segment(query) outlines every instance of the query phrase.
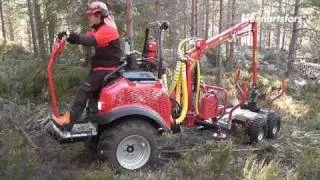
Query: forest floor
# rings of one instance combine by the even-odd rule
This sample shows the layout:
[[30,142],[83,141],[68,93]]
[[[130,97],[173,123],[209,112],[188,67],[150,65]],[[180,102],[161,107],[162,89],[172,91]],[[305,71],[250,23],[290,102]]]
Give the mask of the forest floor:
[[[37,104],[26,101],[17,103],[6,99],[0,99],[0,155],[0,177],[11,179],[225,179],[258,179],[265,176],[269,179],[320,179],[320,123],[311,119],[309,123],[302,119],[290,119],[286,116],[283,123],[280,137],[275,140],[267,140],[259,144],[246,144],[246,137],[242,135],[230,136],[226,140],[218,141],[213,138],[213,131],[184,128],[182,133],[160,138],[159,143],[160,147],[163,151],[156,164],[149,168],[140,171],[117,174],[109,168],[107,163],[103,163],[98,160],[95,152],[90,151],[84,143],[64,144],[59,144],[42,130],[40,122],[50,114],[49,104]],[[319,114],[315,118],[319,118]]]
[[[286,179],[291,180],[303,179],[308,180],[320,180],[320,95],[309,85],[299,88],[291,84],[288,90],[288,95],[277,102],[277,106],[283,116],[281,135],[277,140],[267,140],[258,144],[248,144],[243,131],[239,131],[236,135],[229,135],[227,139],[219,141],[213,137],[213,131],[183,128],[181,133],[160,138],[158,143],[161,153],[157,163],[148,168],[137,171],[118,173],[109,168],[108,163],[103,163],[99,161],[95,153],[88,149],[85,143],[61,144],[57,142],[42,129],[41,122],[51,114],[51,110],[47,100],[43,100],[41,97],[36,100],[18,97],[24,89],[17,83],[15,93],[11,92],[11,96],[0,98],[0,179],[67,179],[119,179],[123,180],[140,179],[196,179],[214,179],[229,180],[240,179],[251,180],[255,179],[260,180]],[[72,83],[75,79],[69,79]],[[12,98],[13,93],[16,98]]]

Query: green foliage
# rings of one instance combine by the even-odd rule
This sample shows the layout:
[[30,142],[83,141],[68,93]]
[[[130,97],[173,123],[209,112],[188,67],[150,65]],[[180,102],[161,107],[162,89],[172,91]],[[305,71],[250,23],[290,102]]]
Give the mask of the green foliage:
[[19,133],[15,132],[3,132],[3,130],[0,134],[1,151],[0,162],[0,177],[7,177],[7,179],[20,179],[24,177],[29,176],[34,173],[36,164],[36,160],[35,153],[31,149],[27,147],[23,138]]
[[268,164],[264,161],[258,162],[260,161],[256,160],[254,156],[251,156],[246,162],[243,172],[243,180],[272,180],[279,179],[279,167],[277,163],[273,162],[268,163]]
[[217,49],[215,48],[210,48],[206,53],[207,59],[208,57],[208,62],[214,65],[216,65],[217,53]]
[[219,179],[224,173],[228,171],[229,163],[231,161],[232,149],[232,143],[227,143],[229,144],[224,144],[220,146],[218,151],[213,151],[212,146],[208,145],[204,147],[198,151],[194,152],[188,152],[183,154],[182,159],[177,162],[176,167],[181,171],[181,175],[185,177],[193,177],[195,176],[201,179]]
[[54,73],[55,75],[55,79],[57,95],[59,97],[64,97],[69,96],[75,93],[76,92],[76,88],[80,86],[81,82],[86,78],[88,74],[88,70],[85,68],[77,66],[72,66],[60,65],[62,66],[57,66],[57,67]]
[[177,167],[181,170],[182,174],[189,175],[190,175],[196,172],[196,167],[194,163],[193,158],[191,153],[185,153],[180,161],[178,162]]
[[148,23],[152,21],[153,21],[152,16],[146,16],[146,14],[151,14],[152,10],[152,8],[150,8],[150,4],[149,3],[145,3],[136,7],[136,9],[134,12],[134,27],[135,49],[139,51],[143,49],[144,35],[145,28],[147,24]]
[[308,130],[316,130],[320,129],[320,121],[319,123],[320,113],[319,111],[320,107],[320,96],[315,90],[313,82],[309,82],[306,86],[302,87],[297,87],[293,83],[289,81],[288,85],[288,89],[287,96],[282,98],[275,103],[277,108],[281,111],[283,115],[285,120],[293,120],[297,122],[303,129]]
[[[59,97],[66,97],[71,95],[75,93],[75,90],[85,78],[87,75],[88,70],[82,67],[69,65],[56,65],[54,72],[54,77],[57,95]],[[33,98],[38,97],[42,97],[43,90],[47,85],[46,68],[46,64],[39,62],[38,64],[28,65],[30,66],[25,66],[23,70],[15,77],[23,83],[23,95],[26,97]]]
[[65,46],[65,50],[63,54],[63,57],[70,59],[78,59],[85,58],[81,50],[81,46],[77,45],[74,45],[68,44]]
[[298,171],[299,179],[319,179],[320,177],[320,151],[319,149],[317,150],[308,150],[304,151],[299,164],[298,167]]
[[21,57],[22,53],[24,55],[28,54],[24,47],[22,45],[12,44],[4,44],[4,43],[0,45],[0,54],[4,55],[8,55],[14,59],[17,59],[14,57]]
[[7,73],[3,72],[0,72],[0,96],[6,96],[8,92],[9,81],[9,77],[8,77]]
[[309,0],[312,6],[320,7],[320,1],[318,0]]
[[232,144],[230,143],[225,146],[220,148],[220,152],[218,153],[216,162],[215,164],[216,168],[215,167],[217,174],[220,174],[224,172],[227,168],[230,160],[230,156],[232,152]]
[[90,170],[86,171],[85,175],[85,179],[88,180],[114,180],[115,178],[116,177],[112,174],[114,174],[113,172],[104,170],[104,171],[103,171]]

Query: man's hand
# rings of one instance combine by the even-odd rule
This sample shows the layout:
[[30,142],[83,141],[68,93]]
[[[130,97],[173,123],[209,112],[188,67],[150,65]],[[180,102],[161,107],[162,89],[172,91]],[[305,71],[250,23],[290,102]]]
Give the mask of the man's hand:
[[67,38],[67,41],[72,44],[78,44],[80,36],[77,34],[73,32],[70,32]]
[[65,37],[66,36],[67,38],[67,32],[65,31],[58,33],[58,37],[60,41],[63,37]]
[[60,40],[64,37],[66,37],[66,41],[71,44],[80,44],[88,46],[93,46],[97,44],[95,39],[94,36],[88,35],[81,35],[74,32],[67,31],[63,31],[63,32],[58,33],[58,37]]

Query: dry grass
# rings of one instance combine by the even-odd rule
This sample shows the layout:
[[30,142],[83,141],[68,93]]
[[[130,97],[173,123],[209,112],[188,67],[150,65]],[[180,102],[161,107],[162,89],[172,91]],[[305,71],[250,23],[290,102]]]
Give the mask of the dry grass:
[[283,116],[285,120],[298,119],[305,117],[310,111],[312,105],[303,103],[300,101],[296,100],[289,96],[285,96],[275,102],[275,105],[277,109],[281,111]]
[[279,169],[278,164],[273,161],[269,162],[271,163],[266,164],[264,160],[260,162],[254,158],[256,157],[254,156],[252,156],[248,158],[245,164],[245,166],[243,170],[243,180],[272,180],[279,179]]

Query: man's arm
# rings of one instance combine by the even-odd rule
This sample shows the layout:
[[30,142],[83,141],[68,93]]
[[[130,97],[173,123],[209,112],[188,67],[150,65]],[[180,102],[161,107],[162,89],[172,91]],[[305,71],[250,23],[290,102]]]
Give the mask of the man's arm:
[[68,42],[72,44],[79,44],[87,46],[93,46],[97,45],[97,43],[96,39],[92,34],[80,35],[75,33],[71,33],[67,39]]

